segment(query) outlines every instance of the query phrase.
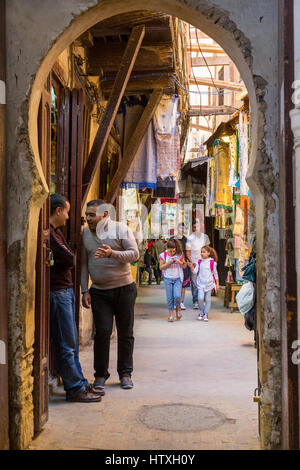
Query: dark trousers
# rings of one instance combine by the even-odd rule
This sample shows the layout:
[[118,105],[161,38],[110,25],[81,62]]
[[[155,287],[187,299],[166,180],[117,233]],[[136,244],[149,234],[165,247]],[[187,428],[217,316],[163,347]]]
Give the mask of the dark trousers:
[[[152,284],[153,277],[152,274],[152,268],[150,267],[140,267],[139,278],[139,285],[143,284],[142,283],[142,276],[144,271],[147,271],[149,275],[149,277],[148,284]],[[153,268],[154,274],[156,281],[157,284],[160,284],[161,278],[161,271],[158,269]]]
[[115,316],[118,341],[118,346],[117,369],[120,379],[125,376],[131,376],[133,369],[133,356],[134,338],[133,334],[134,316],[134,306],[137,294],[137,289],[135,283],[121,287],[112,289],[104,290],[94,288],[90,288],[91,302],[96,332],[94,339],[94,361],[95,377],[104,377],[106,380],[110,375],[108,370],[109,364],[110,338],[113,326],[113,316]]
[[74,395],[86,388],[88,382],[83,375],[78,355],[78,337],[75,319],[75,302],[74,293],[72,288],[66,288],[50,292],[50,324],[51,338],[53,343],[58,371],[63,380],[64,388],[68,395]]

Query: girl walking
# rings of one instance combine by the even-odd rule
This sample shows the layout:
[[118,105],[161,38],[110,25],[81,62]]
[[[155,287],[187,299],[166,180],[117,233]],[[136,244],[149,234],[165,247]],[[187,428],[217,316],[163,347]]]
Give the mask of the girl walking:
[[176,320],[181,320],[182,316],[180,309],[181,294],[183,278],[183,270],[186,266],[183,254],[181,243],[176,239],[172,239],[167,241],[167,249],[160,256],[160,269],[164,274],[164,283],[166,291],[167,301],[169,312],[168,322],[174,322],[174,309],[176,312]]
[[198,316],[198,320],[208,321],[208,314],[210,310],[211,304],[211,293],[213,289],[218,290],[219,288],[219,281],[217,269],[217,262],[218,258],[215,250],[209,246],[204,246],[201,250],[201,257],[196,264],[190,263],[189,264],[190,267],[196,275],[196,283],[198,291],[198,301],[200,312]]

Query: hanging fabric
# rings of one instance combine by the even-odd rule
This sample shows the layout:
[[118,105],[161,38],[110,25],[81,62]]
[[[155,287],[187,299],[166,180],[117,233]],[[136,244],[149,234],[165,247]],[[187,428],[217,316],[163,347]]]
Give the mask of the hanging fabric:
[[246,112],[241,111],[239,115],[239,123],[238,127],[239,131],[239,148],[240,170],[240,192],[241,196],[248,196],[248,186],[246,182],[246,176],[248,168],[248,117]]
[[176,133],[177,110],[178,104],[178,98],[173,96],[163,95],[158,105],[154,114],[154,126],[156,134],[163,135],[168,135],[172,134],[175,135]]
[[122,195],[124,198],[124,210],[126,211],[131,210],[138,211],[137,191],[135,188],[129,188],[127,189],[123,189],[122,191]]
[[[156,188],[157,168],[157,158],[156,145],[153,125],[153,121],[151,121],[138,149],[133,162],[130,167],[128,172],[123,182],[122,187],[127,188]],[[122,112],[117,114],[116,123],[124,151],[124,158],[126,158],[126,148],[140,119],[145,108],[140,104],[135,104],[133,105],[124,105],[122,108]]]
[[179,135],[176,134],[162,135],[155,133],[156,140],[157,156],[157,177],[164,179],[168,177],[173,177],[175,180],[178,176],[178,161],[180,149],[180,142]]
[[256,221],[255,208],[255,204],[254,197],[251,191],[249,191],[249,204],[248,223],[248,232],[251,236],[252,235],[256,233]]
[[216,168],[215,174],[216,178],[216,193],[214,207],[217,208],[228,209],[232,210],[232,193],[231,189],[228,185],[229,177],[229,167],[230,163],[229,154],[229,145],[218,139],[214,142],[214,157]]
[[166,180],[162,180],[158,178],[155,191],[154,192],[153,196],[155,197],[162,198],[162,197],[167,198],[175,198],[175,181],[171,178],[167,178]]
[[236,134],[229,136],[230,142],[229,141],[230,162],[230,167],[229,180],[228,185],[231,187],[235,187],[237,182],[238,182],[237,159],[237,138]]
[[177,132],[177,116],[178,98],[167,95],[163,95],[156,109],[153,120],[154,124],[155,134],[157,149],[157,177],[164,179],[168,177],[173,177],[173,179],[178,179],[179,175],[180,161],[180,138]]
[[208,162],[207,176],[206,195],[206,199],[205,216],[207,217],[216,215],[215,214],[214,204],[215,198],[215,163],[214,159]]

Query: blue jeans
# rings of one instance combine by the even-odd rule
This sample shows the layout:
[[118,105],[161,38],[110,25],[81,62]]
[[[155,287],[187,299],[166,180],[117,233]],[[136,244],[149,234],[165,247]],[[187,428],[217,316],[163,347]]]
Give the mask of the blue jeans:
[[182,283],[180,278],[175,279],[171,279],[164,277],[164,283],[166,291],[167,300],[168,308],[169,310],[173,310],[177,307],[180,306],[181,297]]
[[194,303],[198,302],[198,288],[196,284],[196,279],[197,275],[192,273],[191,274],[191,285],[192,299],[193,303]]
[[75,302],[74,293],[72,288],[67,288],[54,291],[50,291],[50,324],[51,338],[53,342],[58,371],[63,381],[65,392],[70,396],[74,395],[86,388],[88,381],[84,378],[79,360],[78,349],[78,337],[75,319]]
[[206,292],[202,289],[198,289],[198,298],[199,308],[201,312],[202,313],[206,316],[208,316],[209,310],[210,312],[211,302],[211,290]]

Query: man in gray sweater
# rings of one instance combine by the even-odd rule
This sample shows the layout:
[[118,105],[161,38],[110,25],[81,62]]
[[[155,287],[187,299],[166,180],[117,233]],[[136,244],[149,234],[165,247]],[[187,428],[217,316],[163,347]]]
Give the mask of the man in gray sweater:
[[[121,387],[128,390],[134,386],[131,377],[133,366],[133,353],[134,339],[133,335],[134,313],[134,306],[137,294],[137,288],[132,276],[130,263],[136,261],[139,255],[138,248],[132,232],[126,224],[112,220],[108,214],[107,205],[101,199],[91,201],[87,204],[86,217],[88,225],[83,232],[81,282],[83,306],[87,308],[91,306],[96,330],[94,341],[94,360],[95,378],[94,387],[101,389],[110,375],[108,371],[109,361],[110,339],[113,326],[113,317],[115,315],[118,338],[118,353],[117,370],[119,375]],[[92,285],[90,289],[88,288],[89,276],[91,277]]]

